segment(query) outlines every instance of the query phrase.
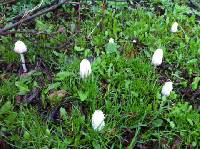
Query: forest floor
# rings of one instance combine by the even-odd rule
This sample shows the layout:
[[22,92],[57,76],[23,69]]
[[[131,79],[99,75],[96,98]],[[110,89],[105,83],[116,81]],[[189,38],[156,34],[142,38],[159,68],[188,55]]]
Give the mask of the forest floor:
[[[149,148],[200,148],[200,59],[200,10],[197,4],[180,2],[172,3],[165,1],[154,1],[147,3],[128,4],[124,2],[110,2],[106,5],[99,2],[95,5],[85,3],[57,1],[47,1],[32,0],[25,2],[13,2],[0,5],[0,137],[0,148],[36,148],[40,149],[57,148]],[[28,72],[24,74],[20,60],[20,55],[13,51],[16,40],[22,40],[26,45],[28,50],[24,55]],[[105,127],[100,131],[94,131],[92,127],[92,114],[99,109],[105,114]],[[79,69],[81,60],[86,58],[91,62],[92,74],[86,79],[80,79]],[[151,63],[153,52],[159,48],[163,49],[163,63],[155,68]],[[167,80],[171,80],[173,84],[173,89],[170,96],[166,97],[161,94],[162,87]],[[170,32],[171,27],[174,22],[178,22],[178,31],[174,33]],[[114,43],[109,43],[110,38],[114,38]]]

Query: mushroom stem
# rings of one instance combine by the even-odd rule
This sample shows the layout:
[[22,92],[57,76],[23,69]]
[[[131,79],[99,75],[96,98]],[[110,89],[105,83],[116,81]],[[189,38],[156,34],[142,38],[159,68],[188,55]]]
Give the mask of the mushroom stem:
[[27,71],[26,64],[25,66],[25,61],[24,54],[20,54],[22,65],[24,73],[28,72]]

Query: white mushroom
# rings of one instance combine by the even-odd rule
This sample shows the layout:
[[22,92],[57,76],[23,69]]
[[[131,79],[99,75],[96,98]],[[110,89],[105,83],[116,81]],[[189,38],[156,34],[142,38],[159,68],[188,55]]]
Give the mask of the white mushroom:
[[173,86],[171,85],[174,84],[170,81],[167,82],[166,81],[163,87],[162,86],[162,91],[161,92],[163,96],[169,96],[172,90],[173,90]]
[[178,24],[179,23],[175,22],[172,24],[171,31],[173,33],[174,33],[178,31]]
[[109,41],[109,43],[114,43],[114,39],[112,38],[110,38]]
[[27,52],[27,48],[25,44],[21,41],[17,41],[15,44],[14,51],[19,54],[20,54],[22,65],[24,73],[28,72],[27,71],[27,69],[25,63],[24,53]]
[[137,40],[135,39],[134,38],[132,42],[134,43],[137,43]]
[[100,110],[97,110],[93,113],[92,118],[92,125],[93,129],[99,131],[103,129],[105,125],[104,119],[105,119],[104,113]]
[[91,74],[92,70],[91,69],[91,65],[89,61],[90,60],[84,59],[83,59],[80,64],[80,76],[81,78],[85,78],[89,76]]
[[161,65],[162,64],[163,54],[163,50],[161,49],[157,49],[154,53],[152,57],[152,63],[155,67]]

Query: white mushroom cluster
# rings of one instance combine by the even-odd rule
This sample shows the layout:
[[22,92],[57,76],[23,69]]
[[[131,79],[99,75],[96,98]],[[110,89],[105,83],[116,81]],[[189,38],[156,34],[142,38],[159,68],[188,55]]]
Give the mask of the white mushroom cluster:
[[[104,128],[105,124],[105,117],[104,113],[100,110],[97,110],[93,113],[92,118],[92,126],[95,131],[100,131]],[[28,72],[27,71],[26,65],[25,62],[24,53],[28,52],[27,51],[27,46],[21,41],[17,41],[15,44],[14,51],[19,54],[20,54],[23,70],[24,73]],[[91,75],[92,71],[92,69],[90,61],[86,59],[83,59],[80,63],[80,77],[81,79],[85,79],[89,77]],[[157,67],[161,65],[163,60],[163,49],[159,48],[154,51],[151,62],[155,67]],[[167,97],[167,95],[168,97],[173,89],[173,84],[171,81],[167,81],[163,86],[161,92],[162,95]],[[178,24],[176,21],[172,26],[170,31],[174,33],[178,31]],[[110,37],[109,42],[110,43],[115,43],[114,39]],[[131,42],[135,43],[138,41],[134,40]]]

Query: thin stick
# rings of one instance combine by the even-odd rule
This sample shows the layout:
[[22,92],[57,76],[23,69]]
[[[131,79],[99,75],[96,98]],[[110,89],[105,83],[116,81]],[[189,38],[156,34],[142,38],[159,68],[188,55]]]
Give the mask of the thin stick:
[[88,34],[87,38],[90,38],[93,33],[95,30],[100,24],[102,20],[102,17],[101,19],[97,24],[95,27],[96,28],[92,28],[94,29]]
[[[1,33],[7,31],[23,23],[32,20],[30,19],[34,19],[34,18],[44,14],[57,8],[63,4],[67,2],[67,0],[65,0],[61,1],[61,2],[46,9],[33,15],[23,19],[19,21],[8,27],[4,27],[6,28],[0,30],[0,34],[3,34]],[[70,2],[69,2],[67,3],[72,3]]]
[[[29,15],[35,13],[36,13],[41,10],[43,9],[51,6],[58,2],[58,0],[54,0],[51,4],[47,4],[40,7],[32,11]],[[22,13],[18,15],[11,19],[14,20],[18,20],[22,18],[24,14],[25,13]]]
[[80,12],[81,6],[79,1],[78,10],[78,32],[80,32],[80,25],[81,19]]
[[[17,31],[4,32],[0,32],[0,35],[4,36],[18,33],[25,33],[34,35],[38,35],[43,34],[51,36],[57,34],[61,33],[58,31],[50,33],[44,32],[46,31],[40,32],[42,31],[28,30],[15,30]],[[67,30],[66,33],[68,33],[73,34],[71,32]]]
[[7,5],[8,4],[16,2],[14,3],[18,2],[15,0],[12,0],[8,1],[3,2],[2,6],[3,5]]
[[28,11],[25,12],[22,18],[22,19],[29,15],[31,13],[35,10],[39,8],[40,8],[43,3],[43,0],[42,0],[39,5],[38,5],[32,9]]

